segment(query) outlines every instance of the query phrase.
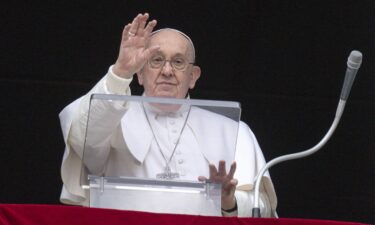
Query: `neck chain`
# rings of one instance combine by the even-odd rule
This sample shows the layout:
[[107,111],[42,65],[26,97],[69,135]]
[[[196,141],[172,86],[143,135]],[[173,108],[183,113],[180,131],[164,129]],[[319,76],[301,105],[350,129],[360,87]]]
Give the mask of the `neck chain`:
[[144,103],[142,103],[143,112],[144,112],[147,122],[149,125],[151,129],[154,138],[160,152],[164,159],[166,164],[163,173],[158,173],[155,178],[162,179],[171,180],[177,178],[179,178],[179,173],[172,173],[170,166],[169,166],[172,159],[179,143],[183,130],[184,130],[191,111],[191,106],[190,106],[183,125],[175,145],[173,149],[172,153],[169,159],[165,156],[159,143],[153,128],[150,121],[147,113],[145,109]]

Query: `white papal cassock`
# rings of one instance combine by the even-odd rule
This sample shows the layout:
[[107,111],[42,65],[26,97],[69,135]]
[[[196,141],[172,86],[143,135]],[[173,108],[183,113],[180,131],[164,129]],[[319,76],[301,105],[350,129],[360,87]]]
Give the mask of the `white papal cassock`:
[[[145,117],[144,110],[140,104],[131,102],[125,104],[107,101],[99,101],[91,105],[90,121],[95,121],[95,133],[90,134],[92,139],[98,142],[90,144],[89,152],[86,147],[84,161],[91,174],[110,176],[122,176],[155,178],[157,174],[163,172],[166,162],[160,151],[159,145],[167,159],[172,154],[175,144],[178,143],[170,164],[172,171],[180,174],[180,180],[188,180],[197,181],[198,176],[209,176],[208,163],[217,164],[220,160],[234,158],[237,163],[235,177],[238,181],[236,196],[239,216],[250,216],[253,203],[253,187],[257,173],[265,164],[265,160],[255,137],[249,127],[244,123],[240,122],[237,136],[231,133],[238,124],[223,116],[195,107],[190,110],[183,108],[173,113],[161,113],[151,107],[145,107],[149,119]],[[82,189],[80,184],[84,143],[90,97],[92,93],[123,94],[131,95],[129,85],[132,79],[123,79],[113,74],[111,67],[107,74],[89,93],[70,104],[60,114],[60,120],[66,147],[61,168],[63,184],[61,199],[62,203],[80,205],[88,205],[88,191]],[[262,178],[261,200],[264,207],[262,215],[275,216],[277,201],[273,185],[268,173]],[[188,120],[179,140],[180,131],[188,114]],[[235,157],[228,149],[236,143]],[[150,124],[153,128],[155,136],[150,128]]]

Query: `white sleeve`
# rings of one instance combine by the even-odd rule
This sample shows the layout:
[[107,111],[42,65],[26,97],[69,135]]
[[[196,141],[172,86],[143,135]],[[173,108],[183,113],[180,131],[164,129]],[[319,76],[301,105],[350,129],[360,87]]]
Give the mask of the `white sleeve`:
[[[82,169],[82,160],[84,144],[86,134],[87,120],[91,94],[95,93],[118,94],[125,94],[130,95],[130,90],[129,85],[132,79],[123,79],[112,73],[112,65],[108,72],[94,87],[89,93],[67,106],[59,115],[65,143],[66,147],[61,168],[61,174],[64,185],[61,196],[61,202],[71,204],[87,204],[86,194],[80,185],[80,181]],[[96,165],[89,168],[95,173],[102,171],[105,159],[109,152],[109,138],[114,131],[126,110],[126,106],[102,101],[102,102],[97,101],[98,104],[92,104],[90,111],[95,113],[90,113],[90,121],[94,120],[98,121],[97,126],[100,129],[95,129],[95,139],[100,141],[93,146],[93,154],[99,154],[95,157],[90,157],[90,154],[85,154],[85,158],[89,165]]]
[[[253,200],[253,190],[256,176],[266,163],[262,152],[256,139],[254,134],[246,124],[242,122],[240,122],[239,132],[237,141],[235,161],[237,162],[237,169],[235,174],[235,178],[238,179],[238,184],[236,192],[236,196],[238,208],[238,216],[251,216]],[[276,212],[277,200],[272,181],[268,172],[262,178],[261,192],[260,196],[264,206],[268,208],[263,210],[267,215],[274,216],[275,212]]]
[[[255,196],[254,195],[254,190],[250,191],[245,191],[237,190],[235,193],[236,198],[238,207],[238,216],[241,217],[252,217],[252,208],[253,210]],[[273,209],[272,209],[270,200],[267,195],[264,191],[260,191],[260,200],[259,204],[262,217],[268,218],[271,217],[275,217],[275,214]]]
[[[235,195],[237,207],[237,210],[236,210],[232,212],[226,212],[222,210],[222,215],[225,216],[252,217],[252,210],[254,205],[254,201],[255,197],[254,190],[248,191],[236,190]],[[263,218],[277,217],[276,213],[272,209],[270,200],[264,190],[260,190],[260,197],[259,201],[260,212]]]

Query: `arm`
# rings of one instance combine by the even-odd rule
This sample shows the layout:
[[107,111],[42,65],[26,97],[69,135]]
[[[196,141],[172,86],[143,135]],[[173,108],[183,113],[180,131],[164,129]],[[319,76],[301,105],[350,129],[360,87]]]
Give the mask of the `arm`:
[[[156,21],[147,22],[148,18],[148,14],[138,14],[131,23],[125,26],[122,35],[118,58],[107,74],[90,92],[67,107],[60,113],[61,126],[62,126],[66,147],[61,168],[61,174],[64,184],[61,199],[61,201],[71,204],[85,204],[85,194],[80,185],[80,174],[82,166],[83,145],[85,137],[90,96],[93,93],[130,94],[129,84],[133,76],[144,64],[153,52],[160,47],[146,47],[149,36],[156,24]],[[98,174],[102,169],[106,158],[109,152],[110,143],[109,138],[114,131],[126,110],[126,106],[98,104],[93,106],[95,109],[95,114],[91,119],[98,120],[100,128],[95,134],[102,143],[98,147],[99,143],[94,143],[94,148],[99,147],[106,150],[97,155],[92,154],[92,157],[85,155],[88,160],[87,164],[93,165],[90,169]],[[93,161],[100,161],[102,165],[97,165]]]
[[[254,200],[254,189],[256,177],[265,164],[265,159],[255,136],[247,124],[240,122],[239,132],[237,141],[236,154],[235,159],[238,164],[235,176],[238,180],[238,183],[236,197],[238,201],[238,216],[251,216]],[[261,206],[262,216],[267,217],[275,217],[276,215],[277,198],[275,192],[272,181],[268,172],[266,172],[262,178],[261,189]],[[246,195],[240,193],[242,192],[248,193]]]
[[[91,173],[100,175],[103,170],[107,158],[109,154],[111,137],[118,127],[123,116],[128,106],[117,102],[103,101],[90,101],[91,93],[101,93],[124,94],[130,95],[129,85],[134,74],[141,69],[151,54],[159,48],[157,47],[147,47],[148,38],[156,23],[155,19],[147,24],[148,14],[138,14],[132,22],[124,27],[120,47],[119,54],[115,64],[110,68],[108,74],[83,98],[74,118],[69,137],[68,142],[72,147],[84,161]],[[83,156],[84,142],[85,144],[85,155]],[[85,133],[87,125],[89,129]],[[88,116],[90,122],[87,124]],[[85,143],[85,136],[88,137]],[[90,109],[90,116],[88,115]]]
[[92,101],[90,107],[90,98],[92,93],[110,93],[131,95],[129,85],[132,79],[123,79],[113,74],[112,69],[114,67],[110,67],[109,71],[103,79],[87,94],[82,98],[74,114],[67,141],[67,143],[70,147],[84,162],[91,174],[101,175],[110,150],[110,139],[112,135],[118,127],[122,117],[126,111],[128,105],[124,105],[119,102],[101,101],[96,100]]
[[[246,217],[252,217],[252,215],[251,211],[253,207],[254,203],[254,190],[249,191],[251,190],[246,191],[242,190],[236,190],[235,196],[237,201],[238,207],[237,215],[235,216]],[[260,203],[261,213],[262,217],[266,217],[267,218],[272,217],[276,217],[276,212],[272,210],[270,199],[269,199],[267,194],[264,189],[263,187],[260,193]]]
[[[254,201],[254,194],[253,187],[255,178],[259,170],[265,165],[265,161],[262,152],[254,135],[248,126],[244,123],[240,121],[240,125],[237,142],[235,162],[232,164],[228,173],[225,170],[225,161],[220,161],[217,170],[214,164],[209,165],[210,174],[208,178],[202,176],[198,178],[201,181],[208,181],[222,183],[222,214],[225,216],[232,216],[251,217],[251,212]],[[277,215],[275,211],[277,202],[273,185],[268,173],[266,173],[262,180],[261,197],[262,215],[266,217],[273,217]]]
[[[234,179],[233,177],[236,170],[236,162],[233,162],[228,173],[226,172],[225,165],[225,160],[219,161],[218,169],[212,164],[209,165],[209,178],[202,176],[198,177],[198,181],[207,181],[215,183],[221,183],[222,185],[221,202],[221,206],[223,215],[237,215],[237,202],[235,196],[236,187],[238,183],[237,179]],[[225,213],[229,211],[231,213]]]

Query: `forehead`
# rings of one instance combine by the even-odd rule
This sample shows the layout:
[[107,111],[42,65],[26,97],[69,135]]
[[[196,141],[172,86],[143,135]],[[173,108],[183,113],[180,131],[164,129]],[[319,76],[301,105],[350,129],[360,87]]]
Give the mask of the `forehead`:
[[173,56],[178,54],[181,55],[187,55],[189,52],[189,43],[187,39],[183,36],[177,32],[169,30],[164,30],[166,31],[161,31],[151,36],[150,40],[150,44],[151,46],[156,45],[160,46],[160,50],[158,51],[168,56]]

